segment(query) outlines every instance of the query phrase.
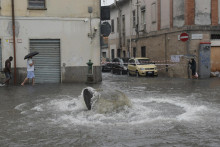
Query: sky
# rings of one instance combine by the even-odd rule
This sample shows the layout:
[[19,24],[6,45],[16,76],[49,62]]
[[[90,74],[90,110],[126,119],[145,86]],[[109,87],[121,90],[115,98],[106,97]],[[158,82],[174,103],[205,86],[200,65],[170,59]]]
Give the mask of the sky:
[[[113,0],[102,0],[101,2],[103,3],[101,3],[103,7],[105,5],[103,4],[108,5],[109,5],[113,3],[115,1]],[[105,1],[105,3],[103,2]]]

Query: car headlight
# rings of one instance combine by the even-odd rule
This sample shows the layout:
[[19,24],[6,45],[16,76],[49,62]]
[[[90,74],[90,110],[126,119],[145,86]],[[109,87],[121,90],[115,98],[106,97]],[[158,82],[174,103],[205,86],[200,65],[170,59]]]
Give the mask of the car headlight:
[[145,68],[139,68],[139,70],[145,70]]

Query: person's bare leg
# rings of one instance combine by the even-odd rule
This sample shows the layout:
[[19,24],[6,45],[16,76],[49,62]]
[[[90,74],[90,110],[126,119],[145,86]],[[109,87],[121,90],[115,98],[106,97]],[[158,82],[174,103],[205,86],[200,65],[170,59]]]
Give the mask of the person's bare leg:
[[36,79],[32,78],[32,84],[34,87],[35,83],[34,82],[35,80]]
[[24,86],[24,85],[28,80],[28,78],[24,78],[26,79],[20,84],[23,86]]

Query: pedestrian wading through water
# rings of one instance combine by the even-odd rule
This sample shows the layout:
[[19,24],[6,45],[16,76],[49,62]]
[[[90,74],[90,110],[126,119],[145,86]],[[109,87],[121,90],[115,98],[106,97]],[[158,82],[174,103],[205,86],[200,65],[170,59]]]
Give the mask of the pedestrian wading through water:
[[8,85],[10,80],[12,79],[11,70],[11,62],[13,59],[13,58],[11,55],[5,62],[5,66],[4,71],[6,79],[2,84],[2,85],[6,85],[4,84]]
[[190,68],[192,72],[192,78],[197,79],[198,77],[198,75],[196,71],[196,63],[195,59],[192,58],[191,61],[189,61]]

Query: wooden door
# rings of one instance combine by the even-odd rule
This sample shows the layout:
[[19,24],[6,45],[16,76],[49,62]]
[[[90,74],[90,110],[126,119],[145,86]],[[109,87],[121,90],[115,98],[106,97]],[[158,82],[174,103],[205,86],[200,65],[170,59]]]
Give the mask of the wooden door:
[[211,47],[211,71],[213,72],[220,71],[220,46],[214,46],[216,47]]

